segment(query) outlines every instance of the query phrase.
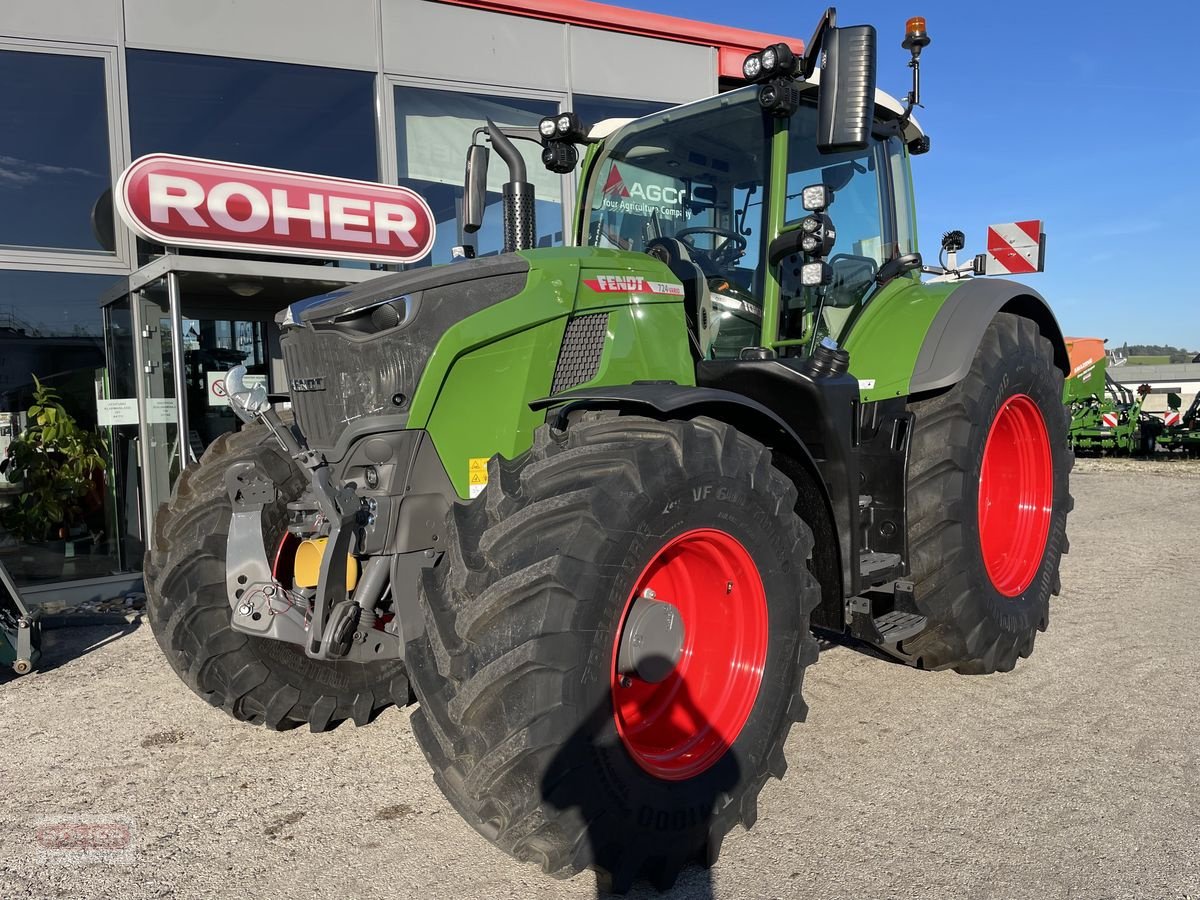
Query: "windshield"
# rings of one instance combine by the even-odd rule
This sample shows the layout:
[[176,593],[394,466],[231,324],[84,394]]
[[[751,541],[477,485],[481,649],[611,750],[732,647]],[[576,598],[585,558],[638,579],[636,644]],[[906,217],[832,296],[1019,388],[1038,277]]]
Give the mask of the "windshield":
[[764,190],[769,149],[769,125],[751,87],[651,115],[628,126],[605,151],[594,171],[586,243],[595,246],[641,251],[655,238],[682,238],[707,276],[735,277],[751,290],[762,226]]

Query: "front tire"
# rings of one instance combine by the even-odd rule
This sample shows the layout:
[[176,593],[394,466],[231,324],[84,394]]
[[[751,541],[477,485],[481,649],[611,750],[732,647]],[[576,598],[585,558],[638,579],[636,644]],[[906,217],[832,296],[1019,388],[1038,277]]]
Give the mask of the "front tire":
[[300,645],[253,636],[233,629],[225,581],[226,543],[232,512],[223,477],[230,464],[252,460],[275,484],[279,497],[263,509],[263,535],[269,549],[275,546],[287,528],[286,503],[299,497],[306,479],[265,427],[254,426],[218,437],[198,464],[182,471],[169,503],[159,508],[145,562],[148,619],[156,639],[175,672],[199,696],[239,720],[283,730],[306,724],[315,732],[332,728],[348,718],[364,726],[388,705],[408,703],[410,690],[401,661],[359,662],[310,660]]
[[[443,792],[467,821],[496,846],[561,878],[592,865],[608,889],[625,890],[641,875],[665,889],[690,860],[712,864],[730,827],[755,821],[757,795],[768,775],[784,775],[783,744],[791,724],[807,714],[799,692],[805,667],[817,657],[808,621],[820,592],[805,563],[812,549],[811,532],[793,512],[796,494],[762,445],[711,419],[682,422],[590,414],[559,434],[540,428],[532,451],[511,462],[492,460],[485,494],[451,513],[448,557],[423,580],[426,634],[408,644],[406,659],[420,704],[412,724]],[[652,682],[618,672],[617,661],[634,603],[672,602],[684,624],[679,661],[663,681]]]
[[1059,563],[1067,549],[1066,518],[1072,506],[1068,478],[1074,459],[1067,436],[1071,416],[1062,402],[1063,374],[1054,364],[1053,347],[1031,320],[1002,312],[988,325],[967,377],[946,392],[908,404],[915,417],[909,455],[908,493],[909,545],[917,608],[930,622],[926,630],[902,647],[925,668],[951,668],[968,675],[1012,670],[1018,658],[1031,655],[1037,631],[1047,628],[1050,596],[1060,591]]

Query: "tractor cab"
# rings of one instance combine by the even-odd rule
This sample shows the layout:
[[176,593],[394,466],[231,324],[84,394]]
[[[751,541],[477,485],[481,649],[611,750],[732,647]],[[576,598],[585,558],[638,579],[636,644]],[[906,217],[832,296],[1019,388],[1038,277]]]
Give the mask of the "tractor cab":
[[[585,163],[586,203],[580,205],[577,240],[581,245],[645,252],[664,261],[685,287],[699,355],[706,359],[737,358],[746,347],[770,347],[787,356],[810,355],[823,337],[841,341],[853,316],[881,288],[880,270],[916,252],[908,163],[909,145],[920,146],[923,136],[911,118],[901,124],[902,106],[882,93],[876,95],[872,134],[861,148],[823,153],[817,142],[819,79],[799,91],[797,107],[789,117],[764,117],[760,89],[753,85],[631,122],[602,140]],[[805,283],[803,261],[825,263],[807,271],[813,283]],[[800,243],[807,234],[813,245],[807,252]]]

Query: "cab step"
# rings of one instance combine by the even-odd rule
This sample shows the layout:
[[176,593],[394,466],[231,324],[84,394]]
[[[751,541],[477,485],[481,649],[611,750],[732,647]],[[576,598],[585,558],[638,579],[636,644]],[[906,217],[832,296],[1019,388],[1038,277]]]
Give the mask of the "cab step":
[[860,574],[866,584],[872,585],[879,584],[891,580],[898,575],[901,564],[901,556],[897,553],[873,552],[861,553],[859,566]]
[[915,636],[925,629],[927,624],[927,617],[918,614],[899,611],[892,611],[878,617],[873,620],[875,628],[884,643],[895,645],[902,641]]

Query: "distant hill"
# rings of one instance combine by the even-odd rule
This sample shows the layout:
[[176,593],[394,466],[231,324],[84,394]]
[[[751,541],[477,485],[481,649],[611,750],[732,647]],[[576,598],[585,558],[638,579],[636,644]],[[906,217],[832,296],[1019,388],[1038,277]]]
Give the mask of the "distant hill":
[[1190,363],[1197,356],[1197,352],[1168,345],[1153,345],[1125,344],[1119,349],[1118,354],[1127,358],[1129,365],[1156,365],[1176,363]]

